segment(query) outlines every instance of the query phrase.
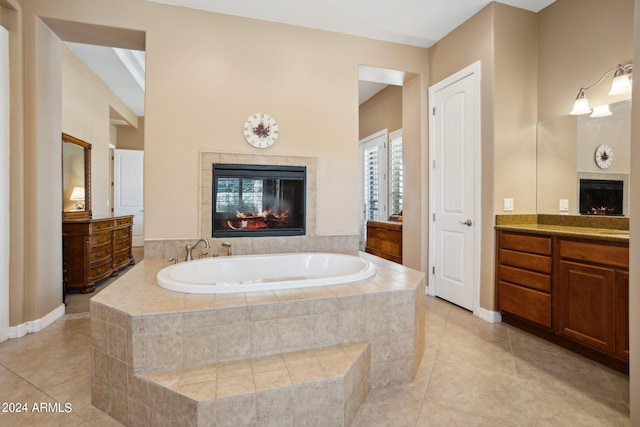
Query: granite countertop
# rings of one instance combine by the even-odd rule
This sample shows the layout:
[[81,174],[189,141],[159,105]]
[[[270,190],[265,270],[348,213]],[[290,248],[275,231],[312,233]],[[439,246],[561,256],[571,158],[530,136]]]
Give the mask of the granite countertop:
[[497,215],[495,229],[509,231],[522,231],[536,234],[553,235],[565,237],[575,237],[606,241],[628,243],[629,239],[628,218],[600,218],[559,215]]

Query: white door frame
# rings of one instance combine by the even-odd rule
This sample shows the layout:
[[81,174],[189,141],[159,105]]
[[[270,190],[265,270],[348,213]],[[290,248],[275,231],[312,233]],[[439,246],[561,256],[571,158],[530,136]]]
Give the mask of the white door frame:
[[0,160],[1,164],[0,171],[0,252],[0,342],[7,340],[9,336],[9,313],[10,309],[9,302],[10,229],[10,218],[9,213],[10,195],[9,174],[10,162],[10,141],[9,66],[9,33],[4,27],[0,26],[0,93],[6,94],[0,100],[0,128],[2,132],[0,136]]
[[[467,77],[473,75],[475,79],[475,89],[476,93],[474,111],[476,118],[476,125],[474,131],[474,139],[476,143],[474,148],[475,170],[475,182],[480,184],[475,192],[474,209],[474,216],[477,227],[473,227],[475,234],[474,263],[473,272],[473,287],[474,291],[473,314],[479,316],[480,286],[481,226],[482,222],[481,215],[481,107],[481,62],[478,61],[429,87],[429,112],[435,107],[431,104],[436,92]],[[428,295],[435,296],[435,277],[433,271],[435,264],[435,224],[432,219],[435,213],[436,199],[438,189],[435,186],[435,174],[432,160],[429,165],[429,253]],[[435,159],[435,125],[433,114],[429,113],[429,158]]]

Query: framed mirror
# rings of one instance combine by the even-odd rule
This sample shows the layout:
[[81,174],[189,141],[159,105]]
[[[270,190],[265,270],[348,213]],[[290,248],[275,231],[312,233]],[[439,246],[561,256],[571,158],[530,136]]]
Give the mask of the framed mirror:
[[88,218],[92,216],[91,209],[91,144],[64,133],[62,135],[62,181],[63,185],[62,192],[63,219],[78,218]]

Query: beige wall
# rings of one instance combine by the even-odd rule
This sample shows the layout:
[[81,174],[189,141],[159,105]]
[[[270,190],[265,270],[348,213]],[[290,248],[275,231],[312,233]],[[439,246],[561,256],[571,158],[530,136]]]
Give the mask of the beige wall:
[[381,130],[386,129],[391,132],[402,128],[402,87],[390,85],[359,106],[359,139],[365,138]]
[[492,2],[477,14],[430,48],[431,85],[477,61],[481,61],[481,135],[482,141],[481,176],[481,216],[481,273],[480,306],[490,310],[494,309],[494,218],[496,213],[501,212],[503,198],[514,198],[514,213],[535,211],[535,188],[536,143],[535,134],[536,112],[535,58],[536,40],[536,18],[534,13]]
[[[631,230],[630,245],[630,274],[629,307],[630,362],[630,378],[631,426],[636,427],[640,426],[640,174],[637,169],[631,171],[631,189],[630,226]],[[637,102],[632,107],[631,164],[640,165],[640,107]],[[640,63],[640,4],[640,0],[635,0],[634,37],[635,42],[633,58],[635,63]],[[633,81],[633,98],[640,99],[640,83],[636,77]]]
[[537,58],[537,19],[536,14],[515,8],[496,4],[494,15],[494,130],[494,209],[496,213],[503,213],[503,198],[512,198],[514,202],[514,213],[530,213],[536,211],[536,133],[537,111],[537,74],[536,70]]
[[[27,122],[24,161],[28,166],[17,171],[18,179],[12,181],[12,201],[14,192],[24,194],[25,224],[12,222],[12,277],[20,279],[12,283],[12,325],[44,316],[61,303],[60,170],[59,140],[62,124],[60,84],[62,63],[60,42],[37,17],[49,22],[53,19],[145,31],[147,55],[145,137],[145,236],[150,239],[197,238],[199,231],[199,154],[202,150],[253,154],[313,156],[318,159],[317,235],[357,235],[358,64],[401,70],[420,76],[427,72],[427,53],[423,49],[338,34],[175,7],[139,0],[115,0],[108,2],[97,0],[32,0],[25,3],[25,77]],[[279,141],[267,151],[260,151],[249,146],[242,138],[242,125],[247,116],[260,110],[272,114],[279,122],[281,133]],[[426,143],[425,125],[408,123],[417,132],[405,148],[408,155],[420,160]],[[22,233],[26,242],[48,242],[41,247],[36,244],[13,248],[14,238]],[[424,103],[425,89],[416,84],[418,104]],[[110,141],[108,122],[101,140]],[[69,132],[79,134],[82,126],[77,122]],[[181,30],[168,32],[167,23]],[[409,117],[424,121],[420,112]],[[260,49],[255,46],[277,46],[277,49]],[[14,305],[13,295],[24,295]],[[420,236],[423,230],[410,230]],[[38,33],[32,26],[38,21]],[[422,193],[419,181],[415,188]]]
[[116,126],[117,136],[114,145],[119,149],[144,150],[144,117],[138,117],[138,125],[137,129],[132,126]]
[[402,97],[403,161],[404,174],[403,215],[403,265],[423,271],[428,271],[428,171],[428,151],[425,137],[428,133],[427,120],[422,119],[427,117],[427,99],[428,75],[424,74],[407,80],[403,86]]

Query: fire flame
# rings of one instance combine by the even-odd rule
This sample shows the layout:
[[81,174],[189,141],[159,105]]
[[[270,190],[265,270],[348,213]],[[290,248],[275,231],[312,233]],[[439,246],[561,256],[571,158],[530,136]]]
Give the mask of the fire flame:
[[273,213],[269,210],[265,210],[261,212],[257,212],[249,211],[245,213],[236,210],[236,216],[239,220],[228,219],[226,222],[228,227],[235,230],[250,229],[259,229],[283,227],[287,221],[289,210],[287,209],[279,212]]

